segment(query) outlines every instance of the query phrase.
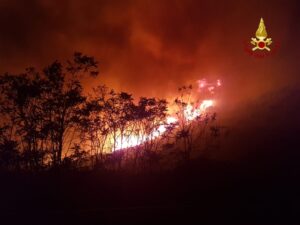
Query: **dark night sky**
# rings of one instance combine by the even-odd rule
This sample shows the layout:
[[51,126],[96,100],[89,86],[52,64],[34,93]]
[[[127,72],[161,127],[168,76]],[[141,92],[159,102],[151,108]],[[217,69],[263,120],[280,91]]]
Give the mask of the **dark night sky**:
[[[200,78],[222,79],[224,84],[222,103],[222,108],[235,115],[246,115],[245,119],[252,113],[268,118],[269,113],[278,114],[275,118],[279,121],[286,116],[287,111],[282,111],[282,100],[285,108],[291,108],[290,113],[297,113],[298,107],[296,103],[300,98],[298,94],[299,75],[300,38],[298,13],[300,8],[296,1],[277,0],[273,1],[246,0],[226,1],[209,0],[204,1],[180,0],[63,0],[0,0],[0,72],[10,71],[19,72],[28,66],[41,67],[56,59],[65,59],[71,56],[74,51],[78,51],[95,56],[100,61],[101,75],[99,83],[105,82],[111,87],[131,92],[137,95],[154,95],[168,98],[180,84],[194,82]],[[277,54],[263,59],[252,58],[243,51],[243,42],[254,36],[260,17],[264,18],[269,36],[275,41],[280,42],[281,46]],[[271,105],[280,105],[274,110],[270,110]],[[90,86],[90,80],[85,80],[86,86]],[[278,122],[278,127],[286,122]]]

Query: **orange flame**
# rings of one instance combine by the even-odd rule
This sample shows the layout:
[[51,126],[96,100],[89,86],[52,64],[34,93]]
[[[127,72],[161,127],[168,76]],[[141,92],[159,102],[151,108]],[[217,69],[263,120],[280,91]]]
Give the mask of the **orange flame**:
[[[162,134],[166,132],[168,124],[169,125],[178,122],[177,118],[173,116],[170,116],[166,118],[166,123],[159,126],[156,130],[152,132],[149,136],[141,137],[137,135],[131,135],[128,137],[124,138],[118,137],[116,140],[115,146],[115,150],[119,150],[134,147],[142,144],[148,140],[152,140],[157,138],[161,136]],[[192,121],[203,114],[206,110],[214,105],[214,101],[212,100],[203,100],[199,106],[199,107],[195,108],[190,104],[187,105],[184,111],[184,116],[187,121]]]

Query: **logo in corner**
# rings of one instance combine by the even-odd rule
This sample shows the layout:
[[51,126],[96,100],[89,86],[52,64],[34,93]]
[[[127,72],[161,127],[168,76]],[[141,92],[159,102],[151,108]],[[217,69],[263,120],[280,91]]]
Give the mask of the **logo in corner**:
[[267,38],[267,33],[263,18],[261,18],[258,29],[257,28],[256,34],[256,38],[251,38],[251,44],[255,46],[255,47],[252,48],[252,51],[260,50],[264,50],[271,51],[270,47],[268,47],[272,44],[272,40],[271,38]]
[[[248,41],[245,42],[245,51],[250,55],[258,58],[262,58],[275,54],[278,50],[279,46],[279,42],[273,43],[273,42],[272,38],[268,37],[268,36],[265,24],[263,18],[261,18],[259,24],[258,28],[255,34],[255,38],[252,37],[250,42]],[[271,48],[272,45],[272,50]]]

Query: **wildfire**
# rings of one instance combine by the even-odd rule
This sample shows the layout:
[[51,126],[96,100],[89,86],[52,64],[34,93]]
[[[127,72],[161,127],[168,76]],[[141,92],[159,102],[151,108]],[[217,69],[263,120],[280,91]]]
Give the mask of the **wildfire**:
[[[129,132],[125,135],[118,134],[115,138],[109,136],[106,146],[109,151],[119,150],[133,147],[138,146],[148,141],[154,140],[162,136],[167,130],[170,125],[178,126],[179,120],[178,115],[169,115],[165,120],[162,124],[161,124],[149,134],[145,136],[145,133],[141,134],[140,135],[139,131],[135,133],[133,132]],[[181,119],[183,119],[188,122],[191,122],[199,118],[211,107],[215,106],[215,101],[211,99],[202,100],[197,103],[193,103],[189,97],[187,106],[186,105],[182,111]],[[197,91],[203,93],[206,97],[210,96],[214,96],[216,90],[222,85],[221,80],[216,80],[216,82],[209,82],[208,83],[206,79],[202,79],[197,81],[198,85]]]
[[190,121],[194,120],[202,114],[208,108],[212,106],[213,106],[214,103],[213,100],[204,100],[200,105],[198,108],[195,108],[190,104],[189,103],[184,111],[184,115],[186,119],[186,120]]
[[[116,140],[115,146],[115,150],[119,150],[134,147],[140,145],[146,141],[155,139],[159,137],[166,132],[167,128],[168,125],[173,124],[177,124],[178,120],[175,116],[170,116],[166,118],[165,124],[161,124],[156,130],[152,132],[149,136],[141,137],[137,135],[131,135],[125,138],[118,137]],[[201,116],[206,110],[214,105],[214,101],[212,100],[203,100],[199,105],[198,107],[194,107],[190,104],[187,105],[184,111],[184,116],[187,121],[192,121]]]

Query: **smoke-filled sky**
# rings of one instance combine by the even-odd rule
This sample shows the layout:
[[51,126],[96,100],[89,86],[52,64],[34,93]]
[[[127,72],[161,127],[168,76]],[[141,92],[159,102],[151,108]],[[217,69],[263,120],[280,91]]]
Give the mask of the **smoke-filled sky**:
[[[43,67],[56,59],[63,60],[69,58],[76,51],[95,56],[100,63],[101,74],[97,81],[108,85],[113,88],[130,92],[136,96],[145,95],[168,97],[182,84],[193,83],[199,79],[220,79],[224,82],[222,106],[231,109],[238,104],[259,101],[265,96],[278,95],[284,87],[297,87],[299,76],[300,36],[298,15],[300,7],[296,0],[292,1],[278,0],[270,1],[248,0],[232,0],[226,1],[214,0],[64,0],[0,0],[0,72],[20,72],[27,66]],[[249,41],[254,35],[261,17],[264,18],[269,36],[281,46],[275,55],[260,59],[249,56],[244,50],[244,41]],[[85,80],[86,86],[97,83],[95,81]]]
[[[181,0],[75,0],[0,0],[0,7],[0,71],[19,71],[28,66],[43,66],[51,62],[55,59],[64,59],[70,57],[74,51],[78,51],[95,56],[99,60],[102,71],[101,80],[114,87],[140,94],[154,95],[172,90],[180,84],[192,82],[200,78],[221,78],[228,87],[238,92],[242,91],[249,95],[269,89],[276,85],[289,83],[297,79],[297,62],[299,58],[299,45],[297,41],[299,34],[299,25],[297,19],[298,8],[297,1],[263,1],[251,0],[227,1],[207,0],[203,1]],[[243,42],[254,36],[260,17],[264,17],[269,36],[281,44],[281,49],[276,55],[261,60],[252,58],[243,51]]]

